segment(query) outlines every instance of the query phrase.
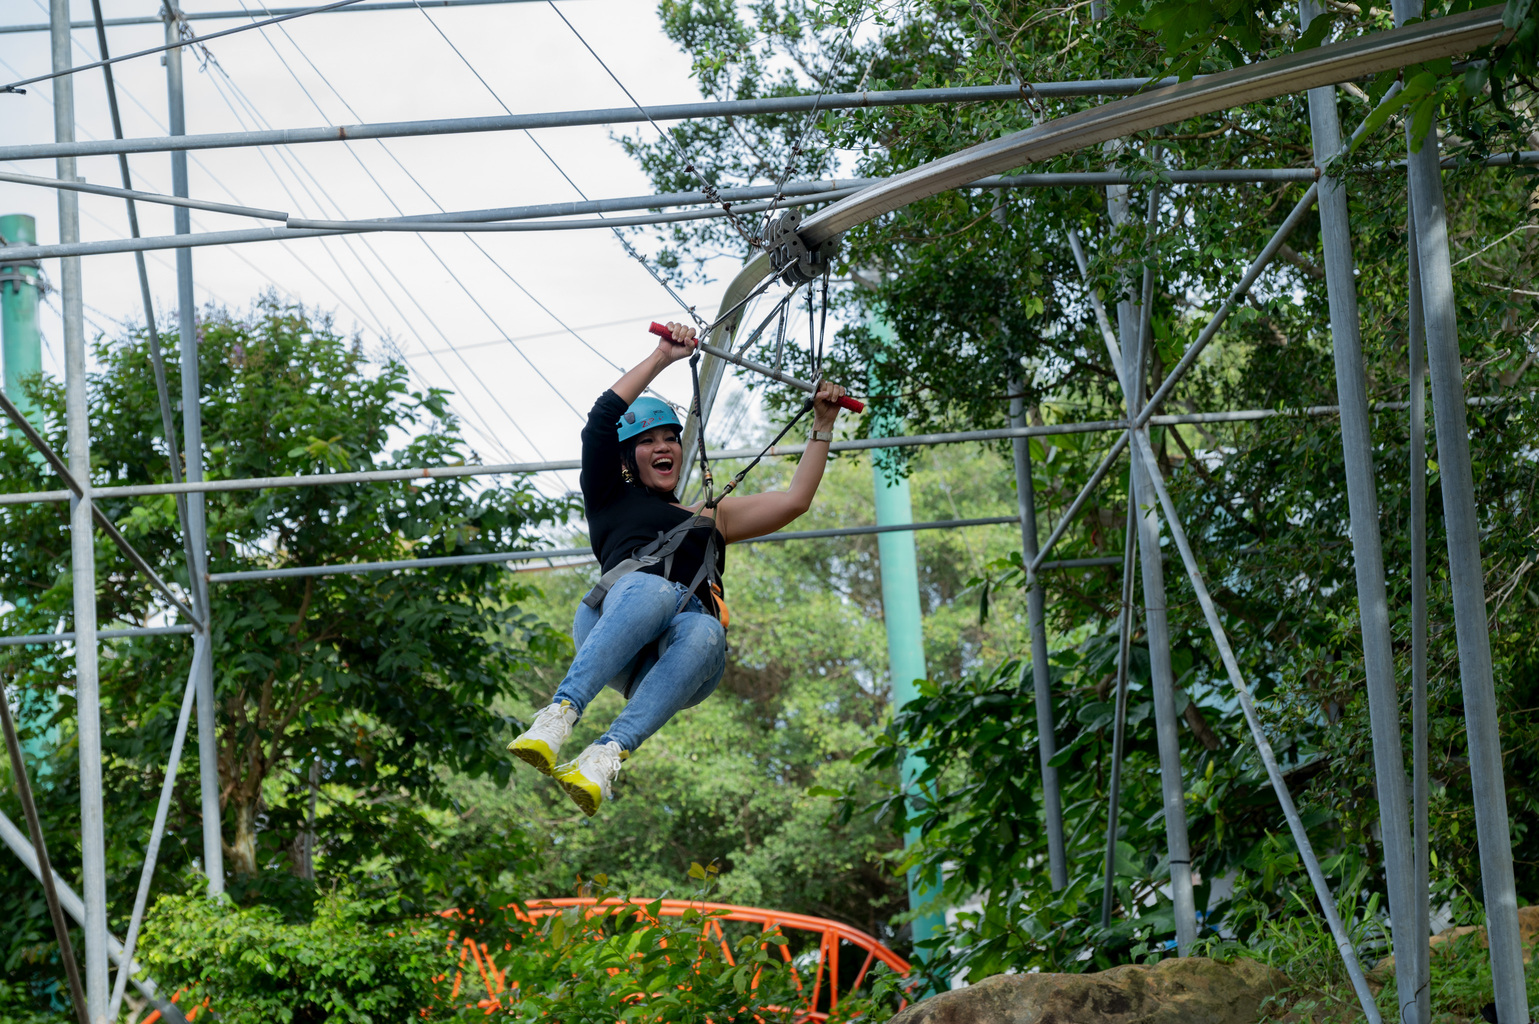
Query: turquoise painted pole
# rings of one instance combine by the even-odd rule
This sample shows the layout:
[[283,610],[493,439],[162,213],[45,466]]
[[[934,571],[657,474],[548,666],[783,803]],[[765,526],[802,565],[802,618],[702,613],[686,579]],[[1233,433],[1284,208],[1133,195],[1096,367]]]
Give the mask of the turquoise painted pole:
[[[38,271],[35,260],[17,264],[0,263],[0,361],[3,365],[3,385],[5,394],[15,402],[29,421],[40,428],[39,410],[33,401],[22,393],[22,380],[41,372],[41,339],[37,314],[39,300]],[[35,218],[24,214],[0,215],[0,245],[36,245]]]
[[[883,605],[892,684],[891,701],[895,709],[918,696],[917,681],[927,677],[922,628],[915,541],[912,531],[878,534]],[[877,525],[899,525],[913,523],[912,508],[908,478],[887,472],[889,461],[902,455],[894,450],[877,450],[872,457],[876,519]],[[944,913],[929,913],[914,920],[910,927],[916,944],[944,931]],[[926,766],[922,754],[911,750],[904,757],[900,779],[906,792]],[[908,879],[910,909],[918,907],[932,898],[917,870],[911,870]],[[897,418],[879,411],[873,415],[872,436],[893,436],[903,432]],[[872,331],[891,346],[897,340],[887,325],[874,317],[867,322]],[[919,839],[917,829],[905,836],[905,846]]]
[[[3,372],[3,390],[33,425],[42,429],[41,415],[37,404],[23,392],[23,380],[41,373],[41,337],[38,319],[40,291],[36,261],[6,264],[0,256],[0,368]],[[32,769],[35,786],[40,790],[48,786],[46,757],[57,745],[57,730],[41,728],[58,709],[57,694],[50,697],[46,706],[19,708],[18,719],[22,732],[32,734],[23,744],[23,751]],[[35,218],[25,214],[0,215],[0,245],[36,245]]]

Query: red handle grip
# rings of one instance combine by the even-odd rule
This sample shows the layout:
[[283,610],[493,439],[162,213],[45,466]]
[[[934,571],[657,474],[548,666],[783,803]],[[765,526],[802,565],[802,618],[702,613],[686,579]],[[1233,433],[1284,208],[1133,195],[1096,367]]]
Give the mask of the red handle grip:
[[[840,398],[837,404],[842,408],[856,413],[863,412],[865,407],[863,403],[847,395]],[[655,322],[651,322],[648,329],[650,333],[665,338],[672,339],[672,332],[664,325]]]

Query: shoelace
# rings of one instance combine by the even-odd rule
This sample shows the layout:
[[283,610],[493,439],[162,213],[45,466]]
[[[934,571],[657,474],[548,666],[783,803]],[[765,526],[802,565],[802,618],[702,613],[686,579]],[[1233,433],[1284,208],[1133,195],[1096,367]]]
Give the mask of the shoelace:
[[564,714],[565,708],[557,703],[548,706],[536,715],[535,721],[531,724],[531,729],[554,725],[559,722],[565,724]]
[[588,759],[597,767],[601,767],[611,780],[621,771],[622,759],[608,744],[595,746],[589,750]]

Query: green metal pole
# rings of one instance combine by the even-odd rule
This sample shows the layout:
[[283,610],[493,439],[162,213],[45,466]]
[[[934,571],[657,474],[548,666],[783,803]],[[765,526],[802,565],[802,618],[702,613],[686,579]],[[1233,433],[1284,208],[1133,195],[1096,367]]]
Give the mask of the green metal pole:
[[[23,391],[22,381],[41,372],[41,339],[37,314],[40,293],[36,260],[9,264],[0,262],[0,359],[3,363],[3,386],[5,394],[13,400],[30,422],[41,429],[39,408]],[[30,214],[0,215],[0,245],[36,245],[35,220]]]
[[[898,709],[918,695],[918,681],[927,677],[920,605],[915,539],[912,531],[878,534],[882,592],[892,686],[891,706]],[[875,508],[877,525],[905,525],[914,522],[908,479],[889,471],[893,460],[902,458],[902,454],[893,450],[877,450],[872,457]],[[945,930],[944,913],[927,913],[911,923],[912,939],[917,944]],[[911,750],[906,753],[900,773],[903,789],[909,791],[926,766],[921,753]],[[916,868],[908,874],[909,903],[911,910],[934,898]],[[901,424],[893,415],[874,413],[871,436],[895,436],[902,433]],[[874,333],[892,348],[897,340],[889,327],[874,316],[867,323]],[[905,835],[905,846],[918,840],[918,829]]]
[[[41,337],[38,318],[40,292],[39,271],[35,260],[7,264],[0,255],[0,365],[3,369],[3,391],[40,432],[43,426],[40,408],[24,391],[23,382],[41,373]],[[38,789],[49,786],[46,757],[57,745],[57,730],[43,726],[58,711],[58,696],[54,693],[43,706],[17,709],[22,732],[32,734],[21,746],[30,765]],[[0,246],[36,245],[35,217],[25,214],[0,215]]]

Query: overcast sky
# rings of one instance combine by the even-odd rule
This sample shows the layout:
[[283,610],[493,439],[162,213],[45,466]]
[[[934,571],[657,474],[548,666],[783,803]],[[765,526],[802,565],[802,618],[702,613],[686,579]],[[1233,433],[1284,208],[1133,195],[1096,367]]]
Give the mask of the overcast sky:
[[[336,314],[342,329],[393,337],[419,381],[451,389],[474,446],[486,461],[575,458],[581,418],[598,393],[652,347],[645,323],[678,313],[671,299],[607,230],[510,234],[386,234],[193,249],[197,301],[243,309],[264,289]],[[546,3],[522,0],[491,6],[313,15],[209,43],[218,67],[185,57],[188,133],[500,114],[625,105],[627,97]],[[487,133],[414,139],[200,151],[190,155],[191,196],[285,211],[297,216],[358,218],[572,200],[578,194],[524,133]],[[642,0],[562,0],[562,12],[644,105],[699,99],[686,59],[660,32],[653,4]],[[602,126],[541,131],[536,138],[574,183],[592,198],[649,193],[648,183]],[[88,338],[143,316],[132,255],[87,256],[83,268]],[[125,133],[130,137],[167,135],[165,70],[158,55],[115,65]],[[42,82],[22,96],[1,96],[8,144],[53,141],[52,89]],[[0,73],[9,81],[50,71],[48,35],[37,33],[0,34]],[[58,241],[56,197],[48,190],[0,183],[0,211],[33,214],[41,243]],[[77,138],[112,137],[100,70],[75,75]],[[128,236],[122,201],[81,194],[82,238],[89,240]],[[161,323],[172,322],[176,292],[173,253],[149,253],[151,285]],[[135,188],[170,192],[170,157],[155,154],[130,157]],[[109,46],[116,55],[162,43],[163,28],[154,25],[109,28]],[[52,294],[43,319],[45,372],[62,377],[58,299]],[[0,25],[46,22],[46,0],[9,0],[0,11]],[[115,156],[81,159],[78,173],[93,183],[121,184]],[[145,235],[172,233],[171,209],[141,203],[138,214]],[[253,220],[193,211],[193,232],[259,226]],[[107,18],[154,14],[158,0],[102,0]],[[257,0],[185,0],[186,11],[262,10]],[[680,403],[688,397],[687,371],[677,366],[662,381],[663,392]],[[75,31],[75,62],[98,60],[94,31]],[[722,284],[684,291],[705,313],[717,309]],[[54,162],[0,163],[7,170],[52,176]],[[237,20],[195,20],[199,35],[234,26]],[[75,20],[91,18],[90,0],[72,0]],[[57,281],[56,260],[44,270]]]

